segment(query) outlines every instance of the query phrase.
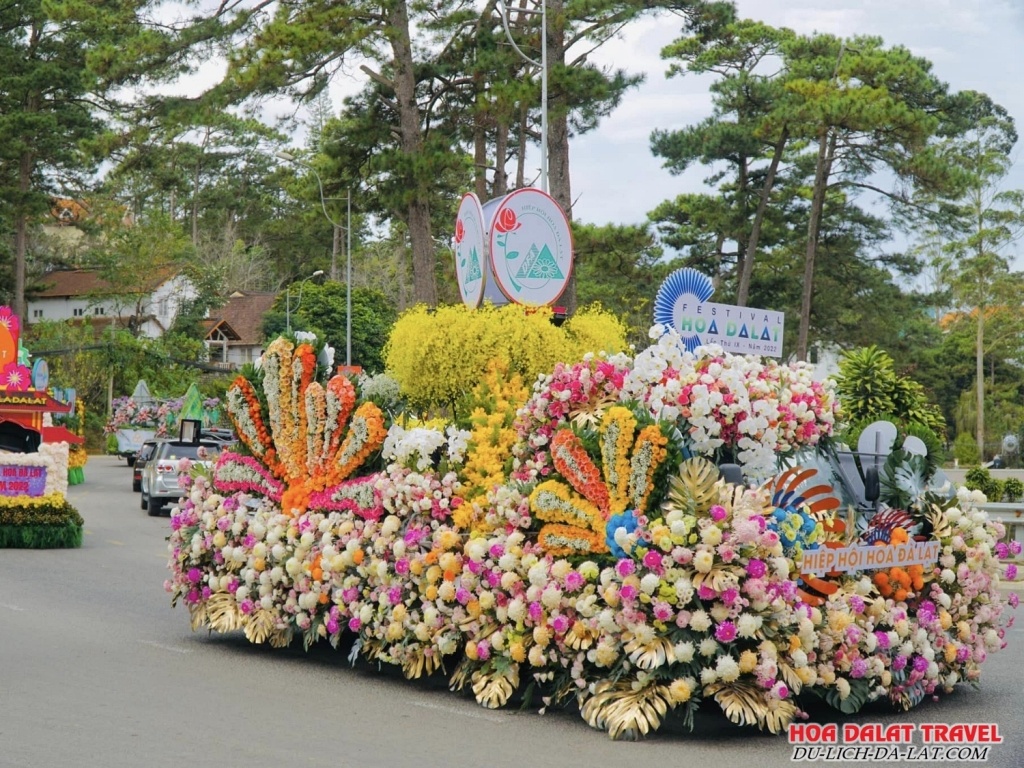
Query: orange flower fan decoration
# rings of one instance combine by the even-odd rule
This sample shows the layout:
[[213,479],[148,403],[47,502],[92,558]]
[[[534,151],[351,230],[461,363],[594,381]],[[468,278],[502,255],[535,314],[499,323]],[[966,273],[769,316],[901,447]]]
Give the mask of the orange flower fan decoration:
[[[335,376],[323,386],[315,380],[317,364],[314,348],[306,343],[296,347],[281,337],[269,345],[263,361],[263,392],[266,402],[266,416],[251,382],[240,376],[228,391],[227,409],[241,440],[253,454],[250,458],[228,451],[222,452],[214,471],[214,485],[223,491],[245,491],[264,495],[279,503],[287,514],[301,514],[316,499],[331,499],[341,494],[360,507],[371,498],[352,479],[372,454],[379,450],[387,434],[380,408],[368,401],[355,410],[355,387],[343,376]],[[343,490],[337,486],[349,479]]]

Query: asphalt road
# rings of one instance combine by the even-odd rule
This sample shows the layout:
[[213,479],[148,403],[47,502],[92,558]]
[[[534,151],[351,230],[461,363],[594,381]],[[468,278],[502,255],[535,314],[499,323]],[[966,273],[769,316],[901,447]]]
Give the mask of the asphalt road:
[[[0,765],[4,768],[148,768],[196,766],[476,767],[660,765],[710,767],[748,765],[767,768],[792,764],[793,749],[784,738],[732,726],[714,707],[701,714],[694,733],[668,726],[643,743],[616,743],[588,728],[575,712],[488,711],[477,706],[469,694],[449,693],[442,678],[409,683],[391,670],[349,665],[344,654],[325,645],[304,653],[300,646],[282,650],[250,645],[240,633],[225,636],[191,632],[185,608],[172,609],[162,584],[166,576],[168,517],[149,518],[139,507],[139,495],[130,491],[130,468],[110,457],[93,457],[86,468],[86,484],[72,488],[68,495],[86,520],[85,543],[79,550],[0,550]],[[986,765],[1013,768],[1024,766],[1024,632],[1021,625],[1010,630],[1008,648],[988,658],[979,690],[962,685],[953,695],[902,714],[881,706],[848,718],[826,708],[811,714],[820,723],[997,723],[1004,742],[991,750]],[[913,765],[951,765],[955,763],[918,762]]]

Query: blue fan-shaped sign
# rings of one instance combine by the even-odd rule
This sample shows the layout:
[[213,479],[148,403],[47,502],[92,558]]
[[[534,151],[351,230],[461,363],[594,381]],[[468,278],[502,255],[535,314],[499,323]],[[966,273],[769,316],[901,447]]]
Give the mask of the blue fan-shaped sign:
[[686,309],[692,310],[695,306],[708,300],[715,291],[711,279],[694,268],[688,267],[676,270],[668,276],[659,289],[654,304],[654,322],[672,328],[679,332],[688,350],[692,351],[702,343],[699,334],[691,329],[684,330],[681,319]]

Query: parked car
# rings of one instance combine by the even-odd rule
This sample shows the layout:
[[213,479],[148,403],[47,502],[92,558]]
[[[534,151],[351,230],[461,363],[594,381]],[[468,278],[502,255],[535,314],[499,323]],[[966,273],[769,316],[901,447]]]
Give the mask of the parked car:
[[146,464],[155,452],[160,441],[156,439],[144,441],[137,454],[133,466],[132,490],[138,493],[141,489],[142,475],[142,471]]
[[[179,484],[179,464],[182,459],[189,459],[193,464],[199,463],[211,465],[219,453],[228,443],[217,440],[202,439],[198,442],[183,442],[179,440],[166,440],[159,442],[154,453],[144,467],[141,479],[141,508],[151,516],[160,514],[165,505],[176,503],[185,493]],[[206,458],[200,458],[201,453],[205,454]]]

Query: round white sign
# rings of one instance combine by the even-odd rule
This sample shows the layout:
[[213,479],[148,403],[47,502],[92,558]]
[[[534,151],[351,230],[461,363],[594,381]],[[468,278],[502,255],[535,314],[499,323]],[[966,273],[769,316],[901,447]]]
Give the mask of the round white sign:
[[550,305],[561,295],[570,277],[573,264],[573,247],[571,233],[566,215],[556,201],[543,191],[531,188],[524,188],[511,193],[504,198],[489,217],[489,255],[495,279],[502,292],[513,302],[533,306]]
[[484,294],[484,269],[486,262],[484,217],[479,199],[472,193],[467,193],[462,198],[457,215],[454,237],[454,250],[457,280],[463,303],[472,308],[478,307]]

